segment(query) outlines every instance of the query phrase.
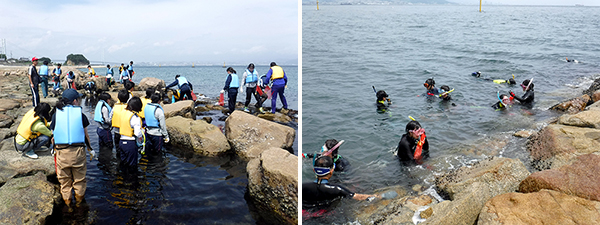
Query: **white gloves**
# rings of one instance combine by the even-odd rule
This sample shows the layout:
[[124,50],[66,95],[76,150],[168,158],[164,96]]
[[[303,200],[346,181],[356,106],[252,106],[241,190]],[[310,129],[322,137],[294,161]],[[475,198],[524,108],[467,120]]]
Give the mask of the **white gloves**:
[[224,93],[226,91],[222,90],[221,89],[220,93]]
[[240,93],[243,93],[244,92],[244,88],[242,87],[240,87],[239,90]]
[[165,137],[164,140],[165,143],[168,143],[170,141],[169,137]]

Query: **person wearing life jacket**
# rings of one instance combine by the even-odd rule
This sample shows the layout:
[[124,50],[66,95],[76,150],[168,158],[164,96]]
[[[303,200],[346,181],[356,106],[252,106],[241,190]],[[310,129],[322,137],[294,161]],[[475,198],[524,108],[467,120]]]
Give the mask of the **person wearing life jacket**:
[[26,156],[33,159],[37,159],[38,155],[34,151],[40,151],[43,146],[48,146],[53,135],[52,134],[48,127],[49,125],[48,121],[51,120],[50,112],[52,107],[47,103],[40,103],[40,104],[26,113],[23,117],[17,129],[17,134],[14,139],[15,147],[17,151],[22,152]]
[[130,61],[130,63],[128,67],[127,68],[129,76],[130,81],[131,80],[135,72],[134,73],[133,66],[133,61]]
[[87,66],[88,70],[88,74],[90,78],[96,76],[96,72],[95,71],[91,66],[92,65],[89,65]]
[[146,105],[143,110],[145,115],[146,129],[147,148],[148,148],[150,152],[156,153],[162,151],[164,143],[169,143],[169,136],[166,127],[166,122],[164,114],[164,110],[160,104],[161,96],[159,93],[153,93],[151,96],[151,102]]
[[155,89],[151,87],[146,89],[146,96],[142,98],[141,97],[142,105],[142,109],[139,115],[141,117],[142,121],[142,127],[146,128],[145,121],[145,106],[149,103],[151,102],[151,96],[155,93]]
[[342,186],[331,183],[329,181],[333,174],[335,165],[332,158],[327,156],[320,156],[315,159],[313,165],[313,170],[318,178],[312,182],[306,182],[302,184],[302,208],[307,209],[322,208],[331,205],[334,201],[344,197],[356,200],[366,200],[370,198],[382,198],[378,195],[361,194],[353,192]]
[[129,91],[128,92],[128,101],[133,97],[133,93],[132,92],[134,91],[135,83],[130,81],[126,81],[125,86],[124,84],[125,90]]
[[29,67],[28,72],[29,83],[32,94],[32,97],[33,107],[36,107],[39,103],[40,102],[39,95],[39,87],[40,79],[41,79],[37,71],[36,67],[38,63],[38,58],[34,57],[32,59],[32,65]]
[[283,105],[283,109],[287,109],[288,107],[286,99],[284,95],[284,90],[287,85],[287,76],[284,70],[274,62],[270,62],[270,68],[266,75],[268,79],[272,81],[272,85],[271,87],[272,91],[271,98],[271,112],[274,114],[276,111],[276,102],[277,96],[278,94]]
[[429,144],[425,134],[425,130],[421,126],[419,122],[415,121],[411,121],[406,125],[405,132],[407,133],[403,134],[397,148],[397,155],[400,161],[413,163],[422,164],[423,160],[429,157]]
[[80,105],[82,95],[73,89],[68,89],[63,92],[62,97],[56,104],[56,112],[53,116],[52,122],[50,128],[54,132],[55,162],[57,178],[60,183],[60,192],[65,203],[70,207],[72,206],[72,192],[74,189],[76,206],[80,205],[84,199],[86,189],[87,185],[86,176],[87,167],[86,162],[86,146],[91,155],[90,159],[94,158],[95,154],[94,150],[90,147],[90,142],[86,127],[90,124]]
[[69,71],[67,74],[66,81],[67,79],[68,86],[67,84],[67,89],[69,88],[76,89],[76,87],[74,83],[75,79],[75,75],[74,75],[73,71]]
[[48,87],[49,73],[49,69],[48,64],[50,63],[46,60],[45,60],[40,68],[39,74],[40,76],[40,82],[42,90],[43,97],[46,98],[48,95]]
[[533,107],[534,97],[534,85],[532,82],[533,78],[530,80],[524,80],[521,85],[522,88],[525,93],[522,97],[519,97],[515,95],[512,91],[510,91],[510,95],[520,102],[522,106],[523,105],[530,108]]
[[121,156],[121,162],[128,166],[134,167],[137,166],[138,160],[138,146],[145,145],[144,141],[144,135],[142,127],[142,123],[141,119],[138,115],[142,108],[142,103],[140,97],[132,97],[127,104],[127,106],[120,116],[120,118],[112,118],[115,119],[120,119],[121,123],[120,132],[120,139],[119,144],[122,152]]
[[112,128],[112,124],[110,118],[110,114],[112,110],[110,106],[112,99],[110,94],[103,92],[98,97],[98,101],[95,108],[94,115],[94,121],[98,122],[99,125],[97,129],[97,132],[100,146],[107,146],[111,148],[113,147],[112,133],[111,132]]
[[56,92],[56,91],[60,90],[60,77],[62,73],[61,64],[59,63],[55,69],[53,69],[52,73],[54,84],[53,90]]
[[302,156],[304,158],[317,158],[323,155],[323,153],[328,152],[326,151],[331,151],[330,157],[334,160],[335,166],[335,171],[343,171],[348,168],[349,164],[350,165],[349,161],[345,158],[338,154],[340,146],[343,141],[339,142],[335,139],[328,139],[322,147],[320,153],[303,153]]
[[120,135],[121,119],[127,105],[128,104],[126,104],[129,98],[129,94],[127,90],[121,89],[118,93],[117,97],[118,101],[114,106],[109,115],[111,123],[114,139],[115,146],[117,149],[117,154],[119,158],[122,153],[120,149]]
[[84,87],[84,90],[86,90],[86,92],[91,94],[95,94],[96,90],[96,85],[94,81],[90,81],[86,83]]
[[182,99],[185,97],[186,100],[193,100],[192,96],[193,86],[186,78],[178,74],[178,75],[175,76],[175,81],[167,86],[166,85],[165,89],[169,89],[169,88],[174,86],[177,85],[180,90],[180,98],[178,99]]
[[120,76],[119,78],[121,83],[124,84],[129,81],[130,81],[130,76],[126,66],[122,71],[121,70]]
[[229,111],[230,115],[235,109],[236,101],[239,85],[239,80],[238,76],[235,71],[232,67],[228,67],[226,71],[228,75],[226,80],[225,85],[221,93],[224,93],[224,91],[228,91],[228,104]]
[[430,78],[425,81],[424,86],[426,87],[427,91],[427,96],[437,96],[439,95],[439,91],[438,88],[435,87],[435,82],[433,78]]
[[111,64],[107,64],[106,80],[107,84],[109,87],[109,89],[112,85],[113,74],[114,74],[113,70],[110,65]]
[[263,109],[262,105],[268,98],[268,94],[267,94],[265,89],[268,85],[269,84],[269,80],[266,78],[266,74],[264,75],[262,75],[259,79],[256,88],[256,93],[259,97],[258,101],[255,105],[255,107],[257,107],[261,113],[264,113],[264,109]]
[[[257,105],[260,101],[260,97],[256,91],[256,89],[258,81],[258,73],[253,63],[250,63],[247,68],[243,74],[241,81],[241,85],[240,92],[243,93],[244,91],[243,87],[246,87],[246,92],[247,90],[244,111],[249,112],[248,107],[249,104],[253,95],[257,101]],[[261,103],[258,107],[262,107]]]

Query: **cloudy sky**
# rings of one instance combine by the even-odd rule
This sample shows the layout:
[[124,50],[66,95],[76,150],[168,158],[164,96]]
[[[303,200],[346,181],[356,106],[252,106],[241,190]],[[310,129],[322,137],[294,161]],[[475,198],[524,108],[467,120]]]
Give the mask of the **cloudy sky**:
[[[487,3],[499,4],[512,5],[558,5],[573,6],[576,4],[581,4],[587,6],[600,6],[600,0],[483,0],[484,4]],[[479,4],[479,0],[446,0],[450,2],[455,2],[461,4]]]
[[93,1],[89,0],[36,1],[32,0],[0,0],[0,39],[6,39],[8,56],[13,58],[26,57],[48,57],[57,62],[63,62],[67,55],[73,53],[84,54],[90,61],[123,62],[195,62],[201,64],[246,64],[250,62],[266,64],[272,61],[289,64],[298,64],[298,1],[294,0],[149,0],[142,1],[116,0]]

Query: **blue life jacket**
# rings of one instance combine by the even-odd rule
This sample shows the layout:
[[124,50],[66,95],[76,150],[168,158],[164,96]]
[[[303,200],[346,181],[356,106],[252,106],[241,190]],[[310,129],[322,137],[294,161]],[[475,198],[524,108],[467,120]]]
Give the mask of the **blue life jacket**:
[[74,73],[70,72],[72,73],[69,73],[68,78],[71,79],[75,79],[75,77]]
[[107,107],[109,114],[112,109],[104,100],[99,100],[97,104],[95,109],[94,120],[102,124],[106,124],[107,122],[108,121],[104,121],[104,118],[102,114],[102,107],[105,106]]
[[239,88],[239,78],[237,74],[233,73],[234,74],[230,74],[232,79],[231,80],[229,87],[230,88]]
[[121,73],[122,79],[129,79],[129,72],[128,74],[127,70],[123,70]]
[[107,74],[111,74],[112,76],[113,72],[112,68],[107,68]]
[[61,111],[60,109],[56,110],[56,123],[54,131],[54,136],[55,144],[69,144],[69,145],[81,143],[85,143],[85,134],[82,119],[82,108],[78,106],[66,105]]
[[148,103],[145,108],[144,110],[144,114],[145,118],[146,126],[150,128],[158,128],[159,126],[159,122],[155,116],[155,112],[157,108],[160,108],[162,111],[162,107],[160,104],[154,103]]
[[55,74],[60,75],[62,74],[61,68],[55,68],[54,71]]
[[181,76],[177,78],[178,82],[178,86],[181,90],[181,88],[184,84],[188,84],[188,82],[186,78],[182,76]]
[[253,72],[249,72],[249,71],[247,68],[246,71],[247,74],[245,82],[248,83],[254,83],[258,81],[258,74],[256,69],[255,68]]
[[129,65],[128,68],[129,71],[133,71],[133,65]]
[[42,76],[48,76],[48,66],[46,65],[42,65],[40,69],[40,71],[39,75]]

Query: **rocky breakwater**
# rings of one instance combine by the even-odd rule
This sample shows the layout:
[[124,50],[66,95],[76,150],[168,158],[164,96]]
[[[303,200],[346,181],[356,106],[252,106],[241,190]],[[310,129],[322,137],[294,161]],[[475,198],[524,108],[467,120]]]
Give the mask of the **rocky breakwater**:
[[[0,224],[45,224],[46,219],[53,213],[53,206],[61,200],[58,185],[48,182],[49,178],[56,176],[53,158],[49,151],[37,152],[39,158],[34,160],[23,156],[15,150],[13,141],[18,126],[24,114],[32,108],[31,92],[26,72],[27,67],[0,67],[0,140],[0,186]],[[55,98],[42,98],[41,101],[54,105],[58,99]]]

